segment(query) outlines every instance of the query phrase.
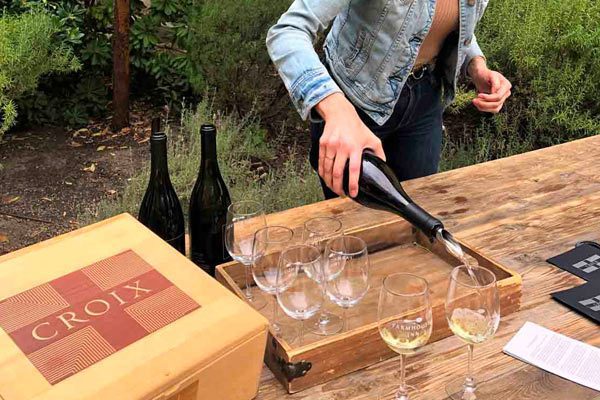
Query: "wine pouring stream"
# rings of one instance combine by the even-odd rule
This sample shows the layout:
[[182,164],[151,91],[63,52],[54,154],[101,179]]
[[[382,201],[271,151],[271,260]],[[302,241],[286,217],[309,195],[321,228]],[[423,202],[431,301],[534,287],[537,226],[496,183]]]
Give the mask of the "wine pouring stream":
[[[449,231],[445,229],[443,223],[423,209],[412,200],[404,190],[392,169],[381,159],[370,152],[365,150],[362,159],[359,180],[359,190],[357,196],[352,199],[365,207],[391,212],[402,217],[424,233],[432,240],[436,239],[444,245],[447,252],[460,260],[467,268],[470,276],[476,286],[481,286],[462,248]],[[344,173],[344,191],[348,194],[349,170],[349,164],[347,163]]]

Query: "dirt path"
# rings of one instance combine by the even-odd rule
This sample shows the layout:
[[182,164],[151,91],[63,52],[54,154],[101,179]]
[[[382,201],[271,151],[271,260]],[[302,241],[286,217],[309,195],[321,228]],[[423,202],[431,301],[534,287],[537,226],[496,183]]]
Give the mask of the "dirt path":
[[0,147],[0,255],[49,238],[79,227],[77,216],[93,207],[100,199],[117,195],[136,168],[140,168],[146,156],[147,143],[138,144],[129,134],[116,135],[100,128],[82,130],[75,134],[54,128],[41,128],[6,135]]

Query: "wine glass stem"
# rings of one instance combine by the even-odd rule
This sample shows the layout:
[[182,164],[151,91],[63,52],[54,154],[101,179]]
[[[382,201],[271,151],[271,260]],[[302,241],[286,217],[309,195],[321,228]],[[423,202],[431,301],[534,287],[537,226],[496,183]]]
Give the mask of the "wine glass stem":
[[304,336],[305,322],[302,318],[300,325],[300,331],[299,344],[300,346],[304,345]]
[[251,288],[250,265],[245,265],[245,295],[248,300],[252,300],[253,296]]
[[273,318],[272,323],[276,328],[277,329],[278,327],[277,323],[278,313],[278,306],[276,298],[276,294],[272,296],[273,302]]
[[346,314],[347,309],[348,308],[344,307],[342,313],[342,327],[341,332],[345,332],[347,329],[347,312]]
[[472,365],[473,361],[473,357],[474,345],[472,344],[468,344],[468,368],[467,377],[465,381],[465,389],[466,389],[471,392],[474,392],[476,388],[476,384],[473,375]]
[[400,387],[398,393],[398,395],[403,396],[408,396],[408,389],[406,383],[405,372],[406,360],[406,356],[405,354],[401,354],[400,361],[400,370],[401,374],[400,379]]

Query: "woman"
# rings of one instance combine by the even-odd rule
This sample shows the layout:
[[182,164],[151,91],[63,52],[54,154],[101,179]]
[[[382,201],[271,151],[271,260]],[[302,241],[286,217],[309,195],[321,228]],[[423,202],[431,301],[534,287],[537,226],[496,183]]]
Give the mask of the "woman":
[[[457,79],[461,73],[470,76],[479,92],[473,103],[480,111],[498,113],[510,95],[511,83],[500,73],[489,69],[474,34],[475,28],[487,5],[488,0],[295,0],[289,9],[269,31],[267,38],[268,51],[282,78],[298,111],[305,120],[310,117],[312,144],[310,159],[325,185],[324,190],[327,198],[343,194],[342,181],[344,167],[349,159],[350,170],[349,187],[350,196],[357,196],[362,150],[369,149],[387,161],[402,181],[437,172],[441,150],[443,109],[454,99]],[[324,62],[320,60],[313,46],[318,34],[326,29],[333,23],[324,43]]]

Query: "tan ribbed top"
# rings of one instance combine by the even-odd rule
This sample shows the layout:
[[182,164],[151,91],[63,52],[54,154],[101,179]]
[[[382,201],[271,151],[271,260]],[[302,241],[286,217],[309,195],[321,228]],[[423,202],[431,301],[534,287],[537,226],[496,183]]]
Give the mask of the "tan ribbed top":
[[415,65],[419,65],[427,63],[434,59],[438,54],[441,49],[445,39],[451,32],[459,27],[459,0],[437,0],[432,24],[428,34],[424,40],[419,51]]

